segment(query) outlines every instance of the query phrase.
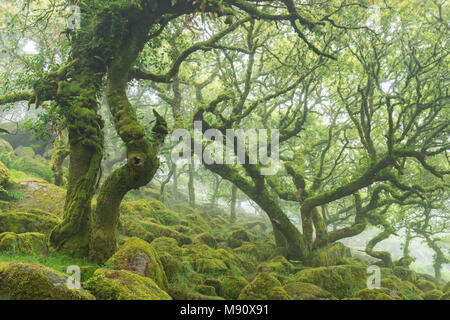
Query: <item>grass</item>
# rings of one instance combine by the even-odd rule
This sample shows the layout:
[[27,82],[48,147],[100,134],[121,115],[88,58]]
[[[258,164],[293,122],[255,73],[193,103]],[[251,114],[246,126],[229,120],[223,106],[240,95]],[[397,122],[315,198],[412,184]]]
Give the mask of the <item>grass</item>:
[[0,252],[0,261],[17,261],[33,263],[40,264],[63,273],[67,273],[67,267],[72,265],[76,265],[82,267],[101,267],[85,259],[76,258],[61,254],[55,253],[47,256],[43,255],[28,255],[21,253],[17,252],[13,250],[13,251]]

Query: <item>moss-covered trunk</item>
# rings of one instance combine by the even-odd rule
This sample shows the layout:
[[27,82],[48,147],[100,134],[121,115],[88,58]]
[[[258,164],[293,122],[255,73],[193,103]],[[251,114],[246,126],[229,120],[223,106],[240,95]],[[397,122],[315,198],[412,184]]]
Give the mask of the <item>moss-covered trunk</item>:
[[152,22],[142,17],[142,23],[130,25],[128,29],[130,34],[125,35],[112,63],[108,67],[107,75],[108,79],[106,94],[107,100],[113,119],[116,130],[126,146],[127,152],[127,164],[113,171],[102,185],[97,200],[96,208],[93,216],[90,246],[90,257],[100,263],[105,261],[116,251],[116,230],[119,217],[119,206],[126,193],[132,189],[136,189],[149,183],[159,167],[159,161],[157,155],[157,149],[167,133],[167,127],[165,121],[155,112],[157,120],[151,137],[147,137],[143,128],[137,119],[136,111],[127,98],[126,91],[128,79],[128,73],[147,40],[147,35]]
[[103,122],[97,113],[98,109],[97,97],[98,87],[101,77],[91,72],[96,69],[90,67],[89,61],[83,60],[75,66],[75,72],[71,81],[59,84],[58,93],[59,103],[66,106],[70,111],[68,118],[69,125],[68,130],[70,160],[69,165],[69,173],[63,222],[52,231],[49,238],[50,247],[55,250],[69,253],[74,256],[80,256],[84,257],[88,255],[90,223],[91,201],[98,183],[103,147]]
[[53,172],[53,180],[54,184],[61,187],[64,183],[63,167],[63,163],[66,158],[69,154],[69,150],[66,144],[66,136],[62,130],[58,128],[54,143],[54,148],[52,152],[51,159],[51,168]]

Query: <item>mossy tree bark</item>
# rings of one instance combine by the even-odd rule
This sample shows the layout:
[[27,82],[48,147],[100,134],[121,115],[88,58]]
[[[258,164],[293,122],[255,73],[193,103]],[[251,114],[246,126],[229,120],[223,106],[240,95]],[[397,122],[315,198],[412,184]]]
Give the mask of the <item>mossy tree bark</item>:
[[118,46],[114,61],[108,65],[106,97],[117,132],[126,145],[127,153],[127,164],[113,171],[102,185],[97,199],[97,203],[92,223],[92,232],[90,242],[90,257],[100,263],[105,261],[116,251],[116,232],[119,216],[119,205],[127,192],[145,185],[150,182],[159,166],[159,160],[157,156],[158,147],[163,141],[167,133],[167,126],[165,120],[154,111],[157,120],[151,137],[146,136],[144,129],[138,121],[136,111],[127,98],[126,91],[128,80],[128,73],[147,40],[147,35],[153,22],[146,17],[137,15],[138,24],[131,22],[127,27],[128,33],[123,35],[122,39],[116,39],[123,42]]
[[54,177],[53,181],[55,185],[60,186],[64,185],[63,167],[63,163],[66,158],[69,154],[69,150],[67,147],[67,137],[63,129],[57,127],[56,134],[54,144],[54,148],[52,152],[51,159],[51,168],[53,172]]
[[236,221],[236,201],[238,188],[233,184],[232,186],[231,193],[231,197],[230,216],[230,222],[233,223]]

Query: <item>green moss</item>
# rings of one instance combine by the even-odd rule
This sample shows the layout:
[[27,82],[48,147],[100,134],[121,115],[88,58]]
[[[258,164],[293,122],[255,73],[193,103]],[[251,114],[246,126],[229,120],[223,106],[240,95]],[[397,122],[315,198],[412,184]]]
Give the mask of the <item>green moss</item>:
[[218,259],[206,258],[199,258],[195,260],[194,264],[194,268],[197,272],[207,274],[216,274],[225,273],[228,269],[227,265],[222,261]]
[[33,209],[28,212],[14,212],[0,213],[0,232],[12,232],[17,233],[34,232],[47,233],[49,232],[62,221],[56,216],[50,213],[35,209]]
[[366,277],[367,279],[366,269],[362,267],[350,265],[343,265],[339,266],[334,266],[306,269],[299,272],[295,275],[295,279],[300,281],[314,284],[328,291],[338,298],[341,299],[345,297],[353,297],[356,292],[366,287]]
[[122,270],[116,270],[98,269],[86,283],[85,286],[97,299],[106,300],[171,300],[171,298],[166,292],[159,288],[157,284],[150,278],[141,276],[133,272]]
[[63,189],[45,181],[37,179],[29,179],[18,180],[17,183],[20,187],[20,191],[27,197],[19,200],[10,201],[5,207],[5,211],[10,211],[14,210],[27,212],[31,209],[37,209],[55,214],[60,217],[62,217],[66,194],[66,190]]
[[202,294],[193,290],[180,287],[174,287],[169,290],[170,295],[176,300],[223,300],[223,298],[218,296],[210,296]]
[[421,291],[426,292],[428,291],[437,289],[437,287],[435,283],[431,281],[424,279],[419,279],[416,283],[417,289],[418,287]]
[[0,233],[0,251],[4,251],[17,252],[27,254],[42,254],[47,252],[47,238],[45,234],[39,233],[24,233],[18,234],[10,232]]
[[444,294],[443,292],[437,289],[433,289],[435,290],[432,290],[425,292],[422,296],[424,300],[440,300],[441,298]]
[[122,218],[119,228],[119,231],[128,236],[135,236],[144,239],[149,242],[153,241],[153,239],[160,237],[168,237],[176,239],[179,245],[188,244],[192,243],[192,239],[187,236],[170,228],[157,223],[145,221],[135,220],[125,217]]
[[357,292],[356,296],[360,298],[362,299],[360,300],[404,300],[405,298],[402,294],[392,290],[385,288],[376,288],[370,289],[366,288]]
[[205,244],[214,249],[218,248],[217,247],[217,243],[214,237],[209,233],[207,233],[206,232],[195,236],[193,239],[193,243],[201,243]]
[[161,261],[157,252],[150,244],[143,240],[133,237],[126,241],[122,248],[115,253],[107,262],[107,264],[115,266],[123,270],[127,270],[153,279],[158,286],[164,290],[168,288],[168,281]]
[[240,300],[293,300],[288,294],[282,287],[281,283],[272,275],[268,273],[259,273],[251,283],[250,283],[243,289],[238,298]]
[[281,274],[286,275],[290,273],[294,270],[294,266],[282,256],[278,256],[274,258],[273,258],[269,261],[261,264],[257,267],[258,272],[274,272],[278,274]]
[[10,300],[62,300],[95,299],[92,295],[84,290],[70,289],[67,286],[67,276],[59,272],[40,265],[20,262],[0,262],[0,298]]
[[347,254],[347,248],[342,243],[338,242],[330,245],[324,248],[318,249],[314,251],[310,255],[307,260],[307,264],[313,267],[330,266],[341,264],[345,258]]
[[230,275],[231,276],[226,276],[221,279],[222,288],[223,292],[223,295],[225,299],[233,299],[233,300],[238,298],[243,288],[247,286],[248,285],[248,281],[242,276],[238,276]]
[[237,239],[243,241],[248,241],[248,242],[252,240],[253,238],[247,231],[243,229],[240,229],[233,232],[232,233],[230,237],[230,239]]
[[7,185],[10,178],[10,174],[8,169],[0,160],[0,186],[5,186]]
[[422,300],[422,291],[413,284],[407,281],[403,281],[394,275],[389,276],[381,278],[381,287],[387,288],[397,292],[401,294],[408,300]]
[[310,283],[306,283],[299,281],[288,281],[283,287],[286,292],[295,300],[338,300],[331,293],[315,285]]
[[1,138],[0,139],[0,153],[8,153],[13,152],[14,149],[13,148],[9,142]]
[[19,146],[14,150],[15,154],[19,157],[27,157],[32,158],[35,156],[35,152],[34,152],[33,148],[29,147]]
[[229,238],[227,241],[227,245],[231,248],[233,249],[241,247],[243,243],[241,240],[233,238]]
[[208,278],[204,280],[203,284],[206,286],[210,286],[214,288],[214,295],[221,296],[223,296],[223,291],[222,284],[219,280],[212,278]]
[[174,256],[180,256],[183,254],[183,250],[180,246],[179,248],[177,241],[175,239],[167,237],[161,237],[154,239],[151,243],[152,247],[160,254],[165,253],[163,252],[168,253]]
[[417,281],[417,275],[415,271],[408,268],[399,266],[395,266],[394,268],[393,266],[393,274],[402,280],[408,281],[414,283]]

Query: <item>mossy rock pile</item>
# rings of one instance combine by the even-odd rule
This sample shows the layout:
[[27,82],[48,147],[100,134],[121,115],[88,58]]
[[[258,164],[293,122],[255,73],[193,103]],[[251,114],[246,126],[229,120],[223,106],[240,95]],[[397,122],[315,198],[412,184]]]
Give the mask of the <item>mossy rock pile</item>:
[[431,281],[427,280],[420,278],[422,279],[417,280],[416,285],[421,291],[425,292],[437,289],[437,287],[435,283]]
[[56,186],[43,180],[29,178],[16,181],[20,188],[20,192],[24,194],[25,198],[18,200],[10,201],[5,207],[5,211],[12,211],[12,210],[29,212],[32,209],[37,209],[55,214],[60,217],[62,217],[66,194],[66,190]]
[[112,265],[121,269],[137,273],[137,274],[151,278],[162,289],[167,290],[168,286],[168,282],[163,265],[156,250],[151,245],[145,241],[135,237],[133,237],[126,242],[106,263],[108,265]]
[[291,273],[294,269],[294,266],[282,256],[273,257],[270,261],[261,263],[257,268],[258,272],[274,272],[278,274],[286,275]]
[[0,300],[81,300],[93,300],[95,297],[85,290],[69,289],[67,286],[67,276],[59,272],[37,264],[18,262],[0,262]]
[[5,232],[0,234],[0,252],[15,252],[25,254],[34,255],[45,254],[47,251],[47,237],[45,234],[33,232],[17,234],[12,232]]
[[393,266],[393,274],[402,280],[408,281],[414,283],[417,281],[417,275],[415,271],[408,268],[399,266],[395,266],[394,268]]
[[1,138],[0,139],[0,153],[10,153],[14,151],[14,150],[10,143],[7,141]]
[[356,297],[360,298],[362,300],[404,300],[405,298],[402,294],[387,288],[375,288],[371,289],[367,288],[357,292]]
[[209,246],[211,248],[216,249],[217,247],[217,242],[215,238],[209,233],[207,233],[205,232],[195,236],[193,239],[193,243],[196,244],[205,244]]
[[133,272],[122,270],[97,269],[89,280],[85,283],[85,287],[99,300],[170,300],[172,299],[167,292],[158,287],[158,285],[151,279],[147,277],[144,277]]
[[437,289],[433,289],[435,290],[430,290],[426,292],[422,295],[423,300],[440,300],[444,295],[445,294],[441,291]]
[[389,276],[381,278],[381,287],[390,289],[397,292],[402,294],[407,300],[423,300],[422,296],[423,292],[419,289],[412,283],[408,281],[404,281],[394,275],[389,275]]
[[250,283],[243,289],[238,298],[240,300],[292,300],[292,299],[282,286],[279,280],[273,275],[269,273],[259,273],[251,283]]
[[294,276],[295,280],[314,284],[328,291],[338,298],[341,299],[345,297],[352,297],[360,290],[366,288],[366,278],[367,280],[366,268],[353,265],[342,265],[338,266],[333,266],[308,269],[300,271]]
[[286,292],[295,300],[338,300],[331,293],[313,284],[293,280],[295,281],[288,281],[283,287]]
[[234,299],[232,300],[238,299],[239,296],[242,290],[248,285],[248,281],[242,276],[238,276],[230,275],[231,276],[226,276],[221,279],[222,288],[223,292],[223,297],[226,299]]
[[61,222],[61,219],[54,214],[39,210],[35,209],[31,209],[30,211],[26,212],[15,212],[15,211],[4,213],[0,213],[0,233],[6,232],[23,233],[30,232],[49,233],[55,226]]

